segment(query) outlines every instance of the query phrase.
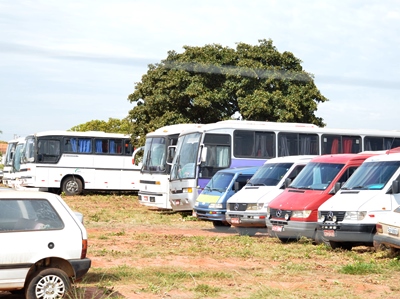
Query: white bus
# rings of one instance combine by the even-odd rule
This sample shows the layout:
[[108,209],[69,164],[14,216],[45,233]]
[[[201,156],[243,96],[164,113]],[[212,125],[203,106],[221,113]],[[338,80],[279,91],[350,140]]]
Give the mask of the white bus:
[[181,133],[177,145],[170,176],[170,201],[173,211],[192,211],[196,199],[212,176],[220,169],[244,166],[260,166],[268,159],[277,157],[299,155],[316,155],[346,153],[358,153],[362,151],[371,151],[384,150],[400,146],[400,131],[354,130],[320,128],[312,124],[296,123],[284,123],[228,120],[200,126],[195,129],[191,129]]
[[[84,190],[129,191],[138,191],[139,185],[140,167],[132,164],[132,156],[133,148],[131,144],[131,136],[122,134],[98,132],[99,131],[81,132],[59,131],[48,131],[34,134],[26,137],[21,159],[21,165],[13,165],[16,172],[14,185],[15,189],[26,188],[35,188],[42,191],[62,192],[68,195],[79,195]],[[18,164],[18,160],[13,163]]]
[[[7,147],[3,162],[4,166],[3,171],[3,181],[2,179],[3,184],[9,187],[11,187],[12,182],[14,178],[13,161],[13,160],[16,155],[18,160],[22,151],[23,145],[25,141],[25,138],[21,137],[19,138],[13,139],[9,141]],[[18,145],[18,150],[17,148]]]
[[[138,197],[140,203],[144,205],[158,209],[163,209],[172,210],[169,199],[169,178],[171,166],[167,164],[167,158],[168,154],[174,154],[168,152],[168,147],[176,145],[180,133],[187,129],[199,126],[198,124],[177,124],[175,125],[165,126],[158,129],[153,132],[147,134],[144,149],[139,188]],[[138,160],[134,155],[132,160]]]

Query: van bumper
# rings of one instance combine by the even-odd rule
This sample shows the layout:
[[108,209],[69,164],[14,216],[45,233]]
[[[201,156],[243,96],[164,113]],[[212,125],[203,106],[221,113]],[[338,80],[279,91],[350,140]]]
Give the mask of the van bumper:
[[194,208],[193,212],[193,216],[194,216],[202,220],[211,221],[219,221],[226,222],[226,210],[224,209],[200,209]]
[[317,222],[311,222],[289,221],[275,221],[271,219],[266,222],[268,230],[272,236],[276,236],[282,238],[298,239],[302,237],[313,239],[315,238],[315,234],[317,227]]
[[233,214],[231,210],[231,212],[226,214],[226,218],[228,223],[229,223],[233,226],[240,227],[253,227],[266,228],[266,225],[265,220],[267,216],[266,214],[254,213],[245,213],[233,212]]
[[318,223],[318,230],[324,237],[330,241],[341,242],[362,243],[366,243],[372,246],[373,242],[373,238],[376,232],[376,224],[355,224],[337,223],[332,225],[328,223]]

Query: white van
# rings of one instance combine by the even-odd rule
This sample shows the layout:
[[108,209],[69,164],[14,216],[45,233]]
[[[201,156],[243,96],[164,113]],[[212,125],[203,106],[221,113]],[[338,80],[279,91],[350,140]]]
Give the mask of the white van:
[[240,235],[255,235],[259,230],[266,229],[265,219],[267,215],[267,211],[268,203],[277,196],[282,193],[285,188],[297,175],[312,158],[317,157],[312,155],[306,155],[302,156],[290,156],[274,158],[267,161],[264,164],[254,175],[248,183],[238,192],[231,197],[227,202],[227,206],[226,221],[237,230]]
[[341,248],[349,250],[355,246],[373,246],[373,238],[376,231],[376,223],[388,215],[389,213],[400,205],[400,192],[399,188],[400,172],[400,153],[389,153],[392,151],[387,151],[387,153],[370,157],[360,166],[336,194],[320,206],[318,210],[318,233],[324,242],[330,244],[332,248]]

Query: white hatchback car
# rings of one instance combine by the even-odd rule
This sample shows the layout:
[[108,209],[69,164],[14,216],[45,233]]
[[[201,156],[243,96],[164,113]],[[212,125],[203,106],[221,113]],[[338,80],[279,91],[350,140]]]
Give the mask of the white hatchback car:
[[60,196],[51,193],[31,191],[1,191],[0,196],[0,291],[24,292],[26,299],[48,298],[46,299],[61,298],[69,291],[72,281],[79,280],[87,273],[91,265],[91,260],[86,257],[87,247],[87,232],[79,218],[68,206]]

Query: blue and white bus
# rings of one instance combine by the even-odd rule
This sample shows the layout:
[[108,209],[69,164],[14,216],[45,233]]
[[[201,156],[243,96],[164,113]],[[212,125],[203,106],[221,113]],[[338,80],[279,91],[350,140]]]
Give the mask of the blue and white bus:
[[321,128],[313,124],[297,123],[285,123],[229,120],[210,124],[200,125],[196,128],[184,131],[180,134],[176,148],[176,152],[172,164],[169,187],[170,191],[170,201],[173,211],[191,211],[198,196],[212,176],[219,170],[226,168],[249,166],[261,166],[266,160],[277,157],[299,155],[316,155],[346,153],[358,153],[362,151],[373,151],[384,150],[400,146],[400,131],[354,130]]
[[[200,125],[194,124],[177,124],[175,125],[165,126],[147,134],[143,154],[142,166],[140,172],[140,177],[138,197],[140,203],[144,205],[158,209],[172,210],[169,199],[169,178],[171,166],[167,164],[167,160],[168,154],[174,154],[168,152],[168,147],[176,145],[180,133],[185,130],[190,129],[194,129]],[[135,156],[138,152],[133,153],[133,160],[138,160]]]
[[15,173],[15,179],[13,184],[16,189],[33,188],[43,191],[62,192],[68,195],[79,195],[84,190],[123,191],[138,191],[139,185],[140,167],[131,163],[133,150],[130,135],[94,131],[86,132],[56,131],[48,131],[29,135],[25,139],[22,152],[21,159],[14,159],[13,166]]

